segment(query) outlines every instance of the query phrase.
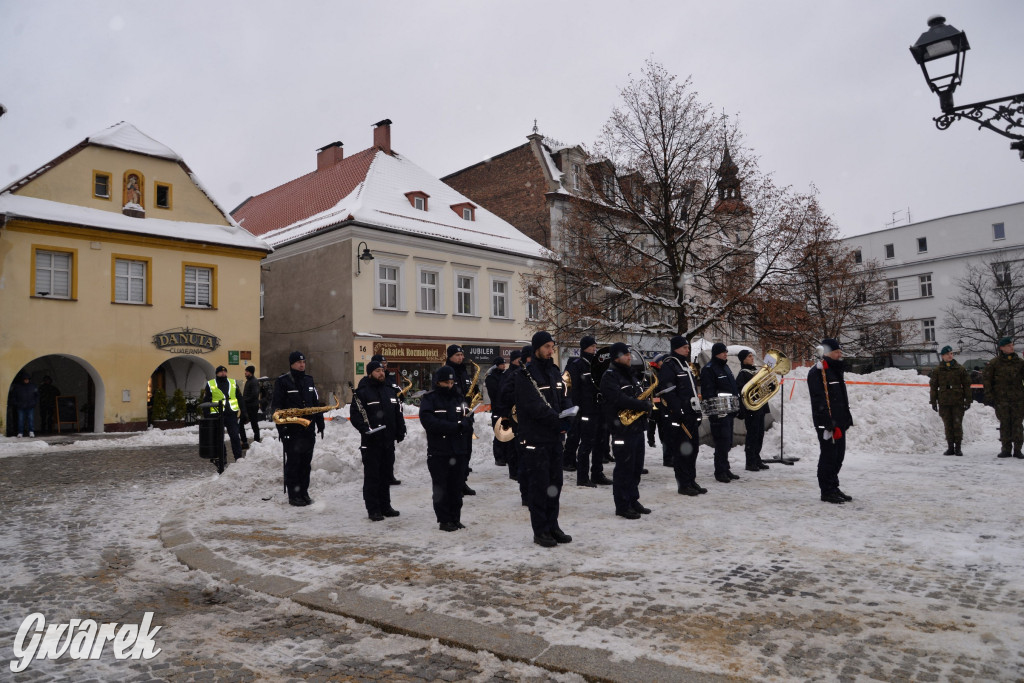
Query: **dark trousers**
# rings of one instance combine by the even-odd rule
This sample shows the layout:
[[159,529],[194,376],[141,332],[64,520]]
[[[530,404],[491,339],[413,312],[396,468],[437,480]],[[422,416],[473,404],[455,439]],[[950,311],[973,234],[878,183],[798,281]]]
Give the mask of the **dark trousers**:
[[[535,534],[549,533],[558,528],[559,502],[563,483],[562,456],[562,446],[560,441],[555,444],[538,445],[524,444],[523,456],[527,464],[527,476],[528,482],[526,491],[532,527]],[[524,478],[521,473],[520,482]]]
[[[257,442],[261,441],[259,423],[257,415],[258,411],[258,407],[255,406],[251,408],[247,404],[246,408],[249,423],[253,433],[253,441]],[[244,421],[240,423],[239,429],[242,443],[247,445],[248,441],[246,433]]]
[[634,429],[623,433],[612,432],[612,450],[615,460],[613,471],[613,482],[612,489],[616,512],[620,513],[635,508],[639,503],[639,484],[644,463],[645,447],[644,439],[645,431],[638,429]]
[[55,415],[54,408],[48,405],[45,408],[41,403],[40,408],[40,422],[42,431],[51,432],[55,431],[54,419]]
[[[667,452],[667,457],[671,459],[677,484],[681,488],[696,485],[696,464],[699,442],[698,430],[699,426],[696,419],[692,417],[666,418],[663,427],[664,446]],[[684,425],[690,436],[683,430]]]
[[822,436],[828,431],[816,428],[817,437],[819,442],[820,454],[817,469],[817,476],[821,493],[826,494],[836,492],[839,488],[839,475],[844,459],[846,443],[845,434],[837,439],[833,437],[827,440]]
[[509,447],[507,451],[507,461],[509,478],[513,480],[519,480],[519,474],[520,470],[522,446],[514,428],[513,429],[513,439],[508,442]]
[[17,414],[18,433],[22,435],[27,436],[30,432],[34,432],[34,425],[33,427],[35,408],[19,408],[15,410]]
[[242,456],[241,442],[239,428],[240,426],[237,414],[231,410],[227,410],[224,414],[224,423],[231,445],[232,454],[236,460]]
[[463,503],[463,462],[464,458],[459,456],[434,454],[428,452],[427,463],[432,483],[432,500],[436,518],[439,523],[452,522],[460,522]]
[[581,482],[603,475],[603,457],[598,454],[598,444],[602,439],[607,449],[608,436],[604,421],[600,415],[586,415],[577,417],[577,423],[579,427],[579,445],[576,458],[577,481]]
[[714,455],[714,468],[715,476],[727,475],[730,471],[728,456],[733,444],[734,425],[732,416],[711,419],[711,431],[715,446]]
[[285,457],[284,475],[286,488],[290,498],[302,497],[308,495],[311,462],[315,443],[315,431],[303,429],[287,434],[281,434]]
[[466,455],[460,457],[463,464],[463,483],[467,482],[470,471],[470,463],[473,445],[473,437],[474,433],[471,431],[470,433],[456,437],[464,439],[463,447]]
[[747,467],[757,467],[761,462],[761,452],[763,444],[765,429],[765,412],[763,408],[748,414],[744,419],[746,430],[746,438],[744,447]]
[[570,470],[577,468],[579,450],[581,446],[583,425],[582,424],[582,416],[578,416],[572,420],[572,422],[566,434],[563,452],[563,463],[566,469]]
[[364,478],[362,492],[365,505],[368,513],[382,512],[391,507],[390,488],[389,464],[394,462],[395,445],[393,440],[386,438],[378,438],[371,441],[364,438],[363,443],[360,447],[361,457],[364,469]]
[[1014,446],[1019,450],[1024,442],[1024,429],[1021,424],[1024,420],[1024,405],[1016,403],[995,403],[995,410],[999,425],[1000,438],[1003,452],[1010,452]]
[[950,443],[960,443],[963,437],[962,426],[962,420],[965,411],[961,403],[952,405],[939,405],[939,414],[944,424],[946,440]]

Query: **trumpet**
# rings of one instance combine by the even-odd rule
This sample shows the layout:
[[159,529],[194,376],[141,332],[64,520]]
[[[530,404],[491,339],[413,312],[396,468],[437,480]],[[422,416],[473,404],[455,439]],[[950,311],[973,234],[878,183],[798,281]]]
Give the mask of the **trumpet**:
[[771,398],[781,390],[781,378],[791,370],[791,361],[781,351],[768,350],[765,358],[766,364],[744,386],[741,392],[741,399],[744,406],[750,411],[755,411],[766,405]]
[[[624,410],[619,412],[618,419],[623,426],[627,426],[649,413],[645,410]],[[648,388],[641,393],[637,398],[639,400],[649,400],[653,394],[658,384],[657,373],[652,373],[652,381]],[[645,363],[646,368],[645,372],[650,369],[649,363]]]
[[300,416],[329,412],[340,408],[340,400],[335,396],[335,406],[319,406],[303,408],[295,408],[283,409],[273,412],[272,419],[275,424],[297,424],[303,427],[308,427],[311,421]]

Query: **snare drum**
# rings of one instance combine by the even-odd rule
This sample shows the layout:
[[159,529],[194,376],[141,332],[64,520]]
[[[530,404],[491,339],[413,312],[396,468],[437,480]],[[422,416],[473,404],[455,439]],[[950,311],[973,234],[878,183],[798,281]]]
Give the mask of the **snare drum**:
[[720,394],[720,395],[706,399],[701,404],[702,408],[705,415],[713,417],[722,417],[732,413],[738,413],[740,409],[740,400],[738,396],[727,394]]

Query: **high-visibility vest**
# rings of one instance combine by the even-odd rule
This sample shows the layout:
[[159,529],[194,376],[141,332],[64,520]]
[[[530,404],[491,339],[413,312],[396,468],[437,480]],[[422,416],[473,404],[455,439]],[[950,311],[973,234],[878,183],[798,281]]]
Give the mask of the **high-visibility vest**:
[[[232,411],[237,413],[240,409],[236,394],[236,380],[229,378],[229,395],[227,398],[229,407]],[[216,379],[212,379],[208,383],[211,393],[211,402],[218,403],[226,398],[217,385]],[[211,408],[211,413],[215,413],[219,412],[219,408]]]

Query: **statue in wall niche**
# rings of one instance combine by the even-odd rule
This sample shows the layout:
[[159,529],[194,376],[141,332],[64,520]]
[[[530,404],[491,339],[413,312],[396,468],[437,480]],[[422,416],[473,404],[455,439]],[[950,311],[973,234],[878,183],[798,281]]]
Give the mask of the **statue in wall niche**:
[[124,205],[134,204],[141,207],[142,200],[139,175],[132,173],[127,176],[126,181],[124,195]]

